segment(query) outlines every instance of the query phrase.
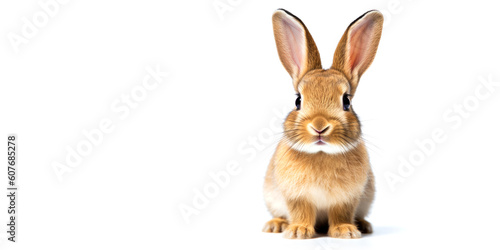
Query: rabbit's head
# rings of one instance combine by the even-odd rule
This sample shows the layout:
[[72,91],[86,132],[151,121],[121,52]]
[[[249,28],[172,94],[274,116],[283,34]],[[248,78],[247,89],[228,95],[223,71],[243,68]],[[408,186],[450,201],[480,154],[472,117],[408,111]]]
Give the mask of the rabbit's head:
[[275,38],[279,56],[283,65],[293,79],[293,85],[297,93],[296,108],[288,115],[284,125],[284,140],[294,149],[301,152],[312,153],[324,152],[329,154],[344,153],[355,147],[361,139],[360,123],[351,105],[360,77],[371,64],[375,56],[381,35],[383,22],[383,15],[377,11],[369,11],[350,24],[340,41],[335,52],[332,66],[328,69],[322,69],[319,52],[311,35],[302,21],[287,11],[280,9],[273,14],[273,25]]

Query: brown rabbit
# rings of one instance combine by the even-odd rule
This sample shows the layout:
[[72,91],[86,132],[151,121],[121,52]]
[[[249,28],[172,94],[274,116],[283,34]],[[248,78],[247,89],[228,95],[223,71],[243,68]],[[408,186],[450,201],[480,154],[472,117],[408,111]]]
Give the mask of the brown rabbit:
[[360,123],[351,105],[360,77],[370,65],[374,59],[381,35],[383,23],[383,15],[377,11],[369,11],[350,24],[340,41],[335,52],[332,66],[328,69],[322,69],[320,56],[314,41],[303,22],[292,14],[280,8],[274,13],[272,18],[275,38],[280,60],[292,78],[294,87],[297,94],[296,109],[290,112],[284,123],[284,134],[272,158],[267,170],[264,187],[264,193],[266,204],[274,218],[266,223],[263,232],[284,232],[285,238],[311,238],[319,228],[328,228],[328,236],[340,238],[360,238],[362,233],[372,233],[371,224],[364,219],[368,212],[374,197],[374,179],[365,145],[361,136]]

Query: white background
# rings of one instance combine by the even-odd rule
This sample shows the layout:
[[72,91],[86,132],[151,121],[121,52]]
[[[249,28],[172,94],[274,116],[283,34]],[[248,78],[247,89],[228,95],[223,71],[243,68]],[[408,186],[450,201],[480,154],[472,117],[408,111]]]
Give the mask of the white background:
[[[26,43],[13,46],[9,39],[13,34],[21,36],[25,18],[32,21],[44,9],[35,1],[1,1],[0,6],[0,131],[5,145],[7,133],[17,133],[19,140],[18,242],[14,244],[6,240],[7,202],[5,194],[0,197],[0,249],[366,249],[499,249],[499,192],[500,86],[493,87],[489,93],[480,82],[500,83],[500,42],[498,4],[482,1],[379,0],[375,1],[246,1],[73,1],[61,5]],[[272,31],[271,16],[276,8],[285,8],[302,19],[312,34],[321,53],[324,67],[329,67],[338,41],[348,24],[369,9],[380,9],[385,15],[384,31],[375,61],[362,78],[353,105],[362,122],[377,183],[377,196],[369,219],[374,226],[374,234],[355,240],[342,240],[324,237],[301,241],[284,239],[281,234],[265,234],[260,231],[265,222],[271,218],[264,205],[262,187],[266,167],[279,137],[279,131],[273,130],[274,137],[269,139],[268,133],[281,112],[293,109],[295,98],[290,78],[278,60]],[[113,121],[114,128],[60,182],[53,167],[54,162],[64,163],[68,147],[74,149],[86,139],[82,131],[96,129],[103,118]],[[158,66],[170,74],[123,118],[111,109],[112,104],[136,90],[148,73],[145,68]],[[240,173],[230,176],[230,183],[218,190],[187,224],[178,206],[192,206],[196,191],[215,184],[209,173],[220,173],[231,162],[239,163]],[[411,169],[400,175],[401,158],[407,159],[422,152],[414,141],[429,140],[436,128],[444,133],[445,139]],[[453,111],[454,106],[465,103],[469,109],[463,118]],[[385,177],[392,173],[405,180],[391,186]],[[0,172],[0,188],[7,188],[6,168]],[[229,10],[219,15],[213,3],[231,6]],[[476,88],[489,97],[477,100]],[[6,157],[6,146],[1,146],[2,157]],[[249,143],[255,137],[259,147]]]

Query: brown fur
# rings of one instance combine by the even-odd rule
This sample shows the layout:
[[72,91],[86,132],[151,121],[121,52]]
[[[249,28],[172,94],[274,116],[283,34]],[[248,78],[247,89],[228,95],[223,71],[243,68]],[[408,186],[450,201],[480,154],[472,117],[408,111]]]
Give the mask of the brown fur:
[[[378,11],[367,12],[348,27],[336,50],[332,67],[326,70],[321,69],[319,54],[311,35],[300,19],[285,11],[279,10],[272,16],[277,46],[281,61],[293,79],[294,87],[302,97],[301,109],[292,111],[285,120],[283,138],[278,145],[267,170],[264,187],[266,204],[274,219],[266,223],[263,232],[284,232],[286,238],[310,238],[315,234],[315,230],[326,224],[329,236],[341,238],[359,238],[362,233],[372,233],[371,224],[364,219],[368,212],[374,197],[374,179],[366,149],[361,136],[361,126],[351,106],[347,111],[343,109],[343,94],[354,95],[360,77],[369,66],[374,58],[380,37],[383,18]],[[330,147],[316,152],[314,147],[319,140],[323,140]]]

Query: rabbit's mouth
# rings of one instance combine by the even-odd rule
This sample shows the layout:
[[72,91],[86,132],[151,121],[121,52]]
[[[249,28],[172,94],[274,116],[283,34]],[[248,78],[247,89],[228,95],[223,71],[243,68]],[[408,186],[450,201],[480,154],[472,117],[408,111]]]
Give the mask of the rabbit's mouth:
[[320,136],[322,135],[318,136],[317,141],[314,143],[317,145],[327,145],[325,141],[322,140],[324,139]]
[[328,154],[332,154],[345,153],[356,147],[359,141],[350,142],[345,144],[340,142],[332,141],[327,137],[319,136],[315,136],[312,140],[308,142],[302,141],[298,142],[294,142],[290,140],[287,141],[290,147],[298,151],[313,154],[323,152]]

